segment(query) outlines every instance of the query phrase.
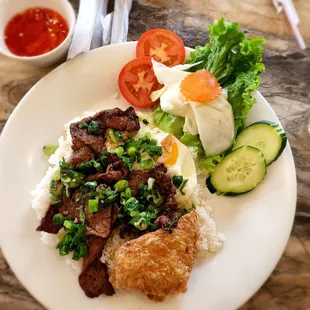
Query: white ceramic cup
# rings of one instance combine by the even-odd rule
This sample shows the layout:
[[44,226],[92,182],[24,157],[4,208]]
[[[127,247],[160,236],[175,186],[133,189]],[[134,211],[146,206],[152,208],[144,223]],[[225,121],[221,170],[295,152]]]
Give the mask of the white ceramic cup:
[[[32,65],[44,67],[54,64],[66,55],[72,38],[75,24],[75,13],[70,3],[66,0],[44,0],[46,1],[38,0],[0,0],[0,53],[6,56]],[[4,31],[7,24],[12,17],[23,10],[34,7],[42,7],[54,10],[62,15],[68,24],[69,31],[67,36],[61,44],[49,52],[38,56],[19,56],[12,53],[7,47],[4,41]]]

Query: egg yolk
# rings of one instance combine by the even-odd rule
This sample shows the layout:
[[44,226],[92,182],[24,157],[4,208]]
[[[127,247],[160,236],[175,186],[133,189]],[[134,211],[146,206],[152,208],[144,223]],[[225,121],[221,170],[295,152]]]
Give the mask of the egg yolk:
[[161,142],[161,144],[163,148],[163,154],[161,157],[160,161],[161,161],[167,166],[171,166],[175,164],[177,160],[179,153],[178,146],[176,142],[176,138],[171,134],[170,134],[164,138]]
[[184,78],[181,82],[180,88],[181,92],[184,96],[190,100],[202,103],[206,103],[211,101],[215,99],[220,96],[221,92],[221,88],[216,78],[213,74],[206,70],[202,69],[190,74]]

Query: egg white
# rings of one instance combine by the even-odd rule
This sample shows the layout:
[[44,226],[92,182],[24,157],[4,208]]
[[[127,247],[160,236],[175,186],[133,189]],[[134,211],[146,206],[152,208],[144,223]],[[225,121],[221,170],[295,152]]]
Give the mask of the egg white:
[[183,71],[197,64],[189,65],[180,65],[170,68],[153,60],[152,61],[154,72],[159,82],[164,84],[164,88],[151,94],[152,101],[154,101],[160,98],[160,104],[163,111],[178,116],[185,117],[184,132],[188,132],[193,135],[199,135],[202,145],[207,156],[212,156],[222,153],[230,147],[234,136],[234,117],[232,108],[227,99],[227,94],[226,90],[222,90],[221,96],[207,103],[201,103],[190,100],[183,95],[180,90],[180,85],[182,80],[191,73]]

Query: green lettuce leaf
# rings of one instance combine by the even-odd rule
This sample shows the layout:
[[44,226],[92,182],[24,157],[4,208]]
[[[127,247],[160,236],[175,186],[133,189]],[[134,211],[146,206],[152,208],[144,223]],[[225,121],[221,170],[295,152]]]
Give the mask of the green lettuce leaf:
[[204,170],[207,175],[213,172],[218,163],[220,163],[224,158],[226,153],[222,153],[224,154],[217,155],[210,157],[205,157],[199,158],[199,162],[200,168],[204,169]]
[[228,102],[232,105],[235,119],[235,134],[244,128],[246,121],[246,117],[256,100],[252,97],[252,93],[259,88],[260,82],[258,75],[264,71],[264,66],[262,62],[262,57],[264,38],[260,37],[256,38],[245,38],[244,32],[239,30],[239,23],[231,22],[226,22],[222,18],[209,27],[210,37],[209,43],[203,47],[196,47],[194,51],[190,53],[190,58],[186,60],[186,63],[194,63],[201,60],[203,62],[189,70],[194,71],[204,68],[215,75],[222,87],[227,88],[228,94]]
[[[258,75],[264,72],[265,68],[262,62],[262,57],[264,38],[260,37],[254,38],[246,38],[244,32],[240,31],[238,23],[232,22],[227,22],[222,18],[209,27],[209,33],[210,39],[209,43],[204,46],[198,46],[190,53],[190,57],[184,62],[190,64],[202,62],[187,71],[195,72],[200,69],[206,69],[215,75],[221,86],[227,89],[228,93],[228,102],[232,105],[235,121],[235,136],[245,127],[247,115],[250,110],[256,101],[251,94],[258,89],[260,84],[260,79]],[[198,135],[194,136],[183,132],[184,118],[171,115],[162,111],[159,104],[153,112],[155,125],[164,131],[173,133],[186,145],[192,147],[197,150],[200,160],[200,164],[208,173],[212,172],[218,163],[222,161],[226,153],[211,157],[206,158]]]
[[255,71],[252,70],[245,73],[240,73],[236,79],[234,83],[230,84],[227,88],[228,94],[228,101],[232,106],[235,120],[242,118],[246,119],[247,114],[255,103],[256,99],[253,98],[252,93],[258,89],[260,83],[260,79]]
[[193,135],[189,133],[184,133],[184,134],[180,139],[181,142],[187,146],[190,147],[195,150],[195,151],[198,155],[200,168],[204,170],[207,175],[211,173],[215,169],[216,165],[222,161],[226,152],[220,155],[218,155],[210,157],[206,157],[205,154],[203,147],[199,138],[199,135]]
[[204,150],[202,146],[201,142],[199,138],[199,135],[193,135],[189,133],[185,132],[181,138],[180,136],[180,142],[181,142],[186,145],[186,146],[191,147],[197,152],[199,156],[203,156],[204,154]]
[[175,116],[165,112],[161,109],[160,105],[158,103],[153,109],[153,119],[155,126],[165,132],[174,134],[177,138],[180,138],[183,134],[183,128],[185,119],[184,118],[179,116]]

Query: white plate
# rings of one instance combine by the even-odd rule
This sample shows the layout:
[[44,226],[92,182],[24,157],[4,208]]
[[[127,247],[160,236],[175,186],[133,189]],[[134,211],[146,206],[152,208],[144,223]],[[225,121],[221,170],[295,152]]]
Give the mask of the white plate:
[[[237,197],[212,197],[211,202],[214,209],[214,217],[220,231],[228,238],[222,250],[207,260],[198,262],[193,270],[188,286],[188,292],[177,297],[167,298],[164,303],[151,303],[145,296],[129,293],[117,294],[112,297],[103,296],[95,299],[88,299],[78,285],[77,274],[59,258],[57,253],[40,243],[40,234],[34,230],[39,224],[32,209],[30,192],[41,179],[47,169],[47,161],[42,152],[42,145],[55,142],[62,133],[63,124],[87,110],[96,110],[117,107],[124,108],[128,106],[122,98],[112,99],[117,91],[117,76],[123,65],[135,56],[135,42],[105,47],[80,56],[62,65],[50,73],[34,86],[18,105],[4,128],[0,143],[0,203],[1,208],[0,225],[0,236],[1,246],[10,265],[16,274],[29,291],[49,309],[135,310],[140,309],[196,309],[235,309],[255,293],[271,273],[282,254],[291,231],[296,203],[296,176],[291,150],[288,145],[280,158],[268,168],[267,176],[261,185],[253,191],[245,195]],[[265,119],[280,122],[262,95],[257,94],[258,101],[249,114],[248,122]]]

